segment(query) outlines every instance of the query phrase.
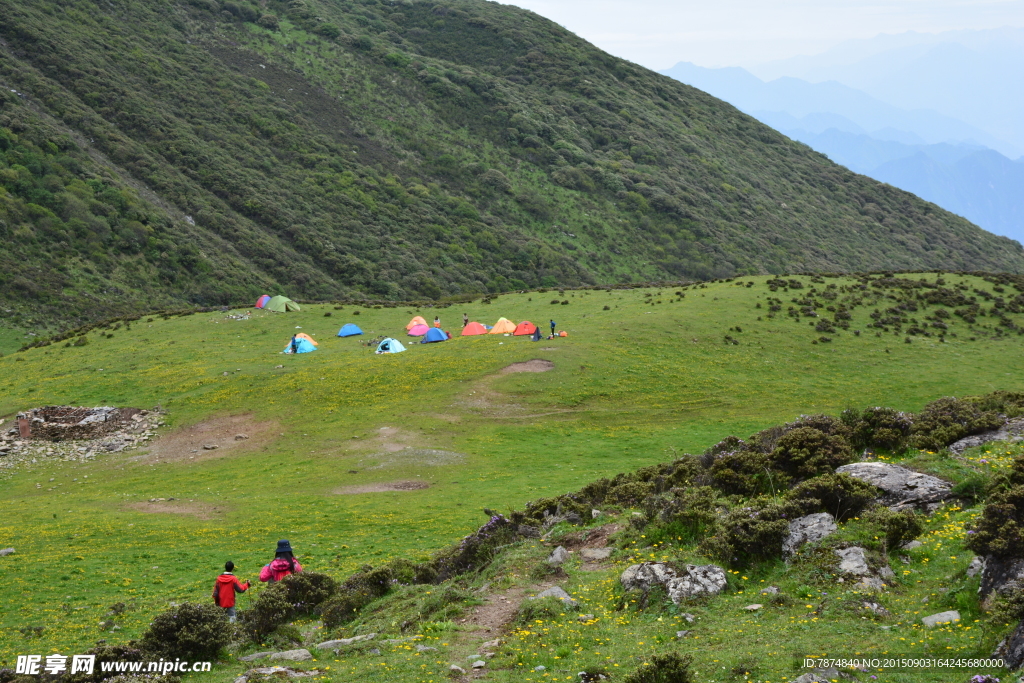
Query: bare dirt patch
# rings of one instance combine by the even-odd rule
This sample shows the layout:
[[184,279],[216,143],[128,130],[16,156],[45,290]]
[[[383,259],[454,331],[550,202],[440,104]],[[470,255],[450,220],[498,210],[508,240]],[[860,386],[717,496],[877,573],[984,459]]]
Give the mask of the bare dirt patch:
[[333,491],[334,494],[343,495],[388,492],[421,490],[429,488],[431,484],[421,481],[407,481],[385,482],[362,485],[357,485],[338,488]]
[[126,508],[145,513],[189,515],[202,520],[210,520],[226,513],[228,507],[221,505],[214,505],[197,501],[175,500],[165,501],[143,501],[127,504]]
[[533,359],[528,361],[514,363],[502,369],[499,374],[519,373],[524,372],[546,372],[554,369],[555,365],[553,362],[545,359]]
[[371,470],[383,469],[388,467],[417,465],[422,466],[443,466],[461,463],[465,459],[465,455],[455,452],[436,449],[406,448],[402,450],[394,450],[372,456],[381,458],[377,465],[367,468]]
[[229,453],[256,448],[270,442],[279,428],[277,422],[257,419],[252,413],[214,418],[174,430],[161,437],[135,459],[146,462],[203,460],[223,456]]
[[607,524],[597,528],[584,531],[570,533],[562,537],[557,544],[563,546],[568,550],[573,551],[589,548],[603,548],[608,546],[610,536],[622,528],[620,524]]

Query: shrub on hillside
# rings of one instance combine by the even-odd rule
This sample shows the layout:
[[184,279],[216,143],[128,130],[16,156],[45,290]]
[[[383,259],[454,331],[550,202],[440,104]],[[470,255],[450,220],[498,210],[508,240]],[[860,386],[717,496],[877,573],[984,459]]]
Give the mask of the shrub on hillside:
[[256,642],[261,642],[280,625],[290,619],[293,613],[293,608],[288,599],[288,589],[282,582],[269,585],[263,589],[250,608],[239,612],[239,621],[244,632]]
[[710,470],[713,485],[727,495],[751,496],[761,493],[770,493],[773,489],[786,488],[782,478],[773,479],[769,471],[770,461],[769,456],[752,450],[737,450],[716,455]]
[[210,604],[185,603],[156,616],[141,638],[142,649],[148,652],[168,659],[177,658],[195,660],[210,660],[215,659],[220,650],[230,642],[232,630],[222,609]]
[[915,418],[909,442],[910,446],[923,450],[937,451],[966,436],[996,429],[1004,423],[1004,419],[995,411],[982,409],[976,400],[945,397],[929,403]]
[[871,448],[882,448],[898,454],[906,451],[913,423],[911,415],[885,407],[873,407],[858,413],[853,410],[843,411],[842,420],[852,429],[851,442],[856,449]]
[[105,645],[92,648],[84,654],[96,656],[93,674],[81,673],[69,674],[61,678],[62,683],[100,683],[105,680],[109,680],[109,672],[104,672],[102,665],[108,662],[139,662],[149,659],[148,653],[131,645]]
[[771,464],[774,469],[784,472],[795,481],[833,472],[838,467],[852,461],[853,452],[847,439],[841,434],[830,434],[814,427],[800,427],[788,432],[779,438],[775,449],[771,455]]
[[714,528],[718,515],[718,492],[709,485],[685,489],[673,489],[668,500],[660,512],[661,521],[668,524],[674,524],[680,536],[687,541],[699,540]]
[[867,522],[879,528],[879,535],[884,536],[887,549],[894,549],[920,536],[924,529],[923,525],[918,515],[911,510],[895,511],[883,506],[879,506],[870,510],[864,517]]
[[432,563],[437,572],[437,580],[442,581],[469,571],[477,571],[485,567],[493,556],[496,548],[513,542],[517,537],[517,526],[501,515],[495,515],[474,533],[466,537],[456,546],[438,554]]
[[651,657],[651,661],[643,664],[635,671],[626,676],[623,683],[693,683],[694,679],[690,672],[690,667],[693,657],[681,655],[675,652],[668,652],[664,654]]
[[981,515],[968,532],[966,546],[977,554],[1005,559],[1024,557],[1024,485],[1017,485],[1010,489],[997,492],[990,498]]
[[877,490],[874,486],[845,474],[829,473],[806,480],[793,488],[786,494],[786,499],[798,507],[801,515],[817,512],[828,512],[840,521],[845,521],[857,515],[871,504],[878,494]]
[[790,521],[799,514],[792,505],[780,504],[769,498],[763,497],[751,501],[748,505],[731,509],[723,517],[719,518],[712,535],[704,539],[699,546],[701,552],[726,564],[737,566],[745,566],[757,561],[781,557],[782,543],[788,535]]
[[314,612],[338,590],[338,582],[328,574],[310,571],[303,572],[285,577],[280,583],[284,588],[286,592],[285,598],[293,610],[293,615],[308,615]]

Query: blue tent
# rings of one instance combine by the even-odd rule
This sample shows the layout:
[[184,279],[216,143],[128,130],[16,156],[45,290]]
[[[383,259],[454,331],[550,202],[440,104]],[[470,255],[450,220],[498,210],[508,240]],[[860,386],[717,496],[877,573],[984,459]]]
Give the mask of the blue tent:
[[439,328],[431,328],[426,334],[423,341],[420,343],[428,343],[446,341],[448,337],[446,332]]
[[339,337],[346,337],[358,335],[362,335],[363,333],[361,329],[356,325],[352,323],[346,323],[340,330],[337,335]]
[[[316,346],[306,339],[300,338],[296,340],[296,353],[308,353],[317,350]],[[292,353],[292,345],[290,341],[285,348],[283,353]]]
[[406,348],[398,340],[391,338],[386,338],[380,343],[375,352],[376,354],[397,353],[406,351]]

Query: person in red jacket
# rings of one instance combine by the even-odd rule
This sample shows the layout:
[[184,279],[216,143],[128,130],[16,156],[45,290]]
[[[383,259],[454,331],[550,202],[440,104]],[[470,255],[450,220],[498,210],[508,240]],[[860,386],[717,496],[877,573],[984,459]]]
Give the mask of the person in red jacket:
[[213,590],[213,599],[215,604],[224,609],[230,622],[234,622],[236,618],[235,606],[236,602],[235,593],[245,592],[250,586],[249,582],[240,583],[233,573],[234,565],[232,561],[226,561],[225,566],[225,572],[217,577]]
[[259,578],[261,582],[276,582],[281,580],[287,576],[294,573],[298,573],[302,571],[302,567],[294,557],[289,540],[279,540],[275,554],[275,559],[270,563],[262,568]]

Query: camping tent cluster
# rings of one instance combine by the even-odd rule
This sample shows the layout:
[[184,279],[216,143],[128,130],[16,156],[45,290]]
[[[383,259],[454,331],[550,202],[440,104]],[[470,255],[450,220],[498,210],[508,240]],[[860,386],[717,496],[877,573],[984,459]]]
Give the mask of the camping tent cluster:
[[538,328],[529,321],[523,321],[517,325],[502,316],[492,327],[488,327],[478,322],[470,322],[462,330],[461,336],[472,336],[486,334],[510,334],[516,336],[525,336],[534,335]]
[[281,295],[271,297],[265,294],[256,301],[255,306],[257,308],[275,312],[288,312],[301,310],[301,308],[297,303],[286,297]]

